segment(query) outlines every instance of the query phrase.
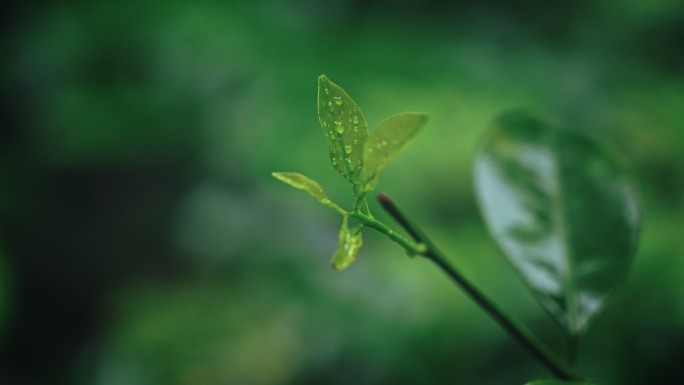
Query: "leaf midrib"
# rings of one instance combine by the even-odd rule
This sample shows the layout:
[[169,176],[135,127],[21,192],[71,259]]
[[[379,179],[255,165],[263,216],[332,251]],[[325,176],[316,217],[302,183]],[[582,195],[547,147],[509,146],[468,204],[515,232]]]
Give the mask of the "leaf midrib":
[[567,311],[567,320],[570,333],[575,335],[578,331],[578,325],[576,325],[576,297],[573,295],[574,291],[573,271],[574,251],[570,242],[571,238],[570,232],[566,198],[564,191],[564,175],[561,165],[561,158],[557,155],[560,153],[559,142],[557,135],[553,135],[550,142],[550,153],[553,160],[553,169],[557,190],[556,194],[551,194],[552,206],[552,217],[561,238],[561,243],[565,258],[566,266],[564,274],[561,278]]

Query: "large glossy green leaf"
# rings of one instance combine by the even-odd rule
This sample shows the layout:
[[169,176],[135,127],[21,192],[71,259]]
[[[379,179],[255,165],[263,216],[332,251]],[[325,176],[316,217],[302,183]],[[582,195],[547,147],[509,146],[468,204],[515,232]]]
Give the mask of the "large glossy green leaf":
[[331,264],[335,270],[341,271],[344,270],[354,262],[362,245],[362,236],[361,232],[354,234],[348,226],[348,217],[345,216],[339,233],[337,250],[335,251],[331,260]]
[[585,331],[593,319],[603,308],[611,292],[626,276],[637,242],[640,217],[637,195],[620,164],[601,147],[586,137],[574,132],[560,129],[526,112],[512,112],[497,118],[476,156],[474,172],[477,196],[490,232],[545,308],[571,335],[578,335]]
[[537,381],[530,382],[525,385],[598,385],[598,384],[591,382],[576,382],[572,381],[552,380],[535,380]]
[[357,183],[363,164],[363,149],[368,136],[368,129],[366,120],[361,110],[349,95],[340,87],[328,79],[324,74],[318,78],[318,115],[321,126],[328,140],[330,158],[335,170],[352,183]]
[[374,188],[378,182],[380,174],[382,171],[396,156],[416,135],[428,120],[428,115],[420,113],[402,113],[388,118],[372,131],[366,143],[364,150],[364,161],[363,176],[364,190],[368,191]]
[[273,172],[272,175],[277,179],[295,188],[306,191],[308,193],[319,202],[329,207],[334,209],[343,215],[347,213],[328,198],[320,184],[302,174],[294,172]]

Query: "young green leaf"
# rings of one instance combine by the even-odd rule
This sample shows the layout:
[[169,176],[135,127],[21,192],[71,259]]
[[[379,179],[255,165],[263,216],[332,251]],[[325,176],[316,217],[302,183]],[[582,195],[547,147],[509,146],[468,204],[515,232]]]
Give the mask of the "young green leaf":
[[612,291],[626,277],[637,243],[640,215],[637,195],[620,164],[596,143],[577,133],[559,129],[523,111],[501,115],[495,122],[476,156],[474,170],[476,193],[490,232],[547,311],[573,336],[583,333],[597,314],[603,309]]
[[295,188],[306,191],[308,193],[319,202],[335,210],[342,215],[347,215],[346,211],[341,208],[329,199],[320,185],[315,181],[299,173],[293,172],[273,172],[272,175],[277,179]]
[[599,385],[592,382],[578,382],[572,381],[552,380],[538,380],[525,384],[528,385]]
[[363,164],[363,149],[368,136],[367,122],[360,109],[350,96],[340,87],[328,79],[324,74],[318,78],[318,115],[321,126],[328,140],[330,158],[336,171],[353,184],[357,183]]
[[385,120],[376,128],[372,131],[367,141],[364,149],[363,188],[366,192],[372,190],[377,184],[382,171],[411,140],[420,130],[424,126],[428,119],[427,114],[417,113],[402,113],[390,117]]
[[331,262],[333,268],[338,271],[343,271],[355,261],[362,244],[362,233],[353,234],[348,225],[348,217],[345,216],[339,233],[338,242],[338,247],[332,257]]

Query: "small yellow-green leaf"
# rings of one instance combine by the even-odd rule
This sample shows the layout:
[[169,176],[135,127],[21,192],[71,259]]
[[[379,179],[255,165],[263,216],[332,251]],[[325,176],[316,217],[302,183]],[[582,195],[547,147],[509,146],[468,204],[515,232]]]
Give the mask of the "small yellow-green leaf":
[[333,268],[338,271],[343,271],[355,261],[362,244],[362,233],[353,234],[348,225],[348,217],[345,216],[339,233],[338,246],[332,257],[331,262]]
[[302,174],[294,172],[273,172],[272,175],[277,179],[295,188],[305,191],[318,201],[323,204],[338,211],[341,215],[346,215],[346,212],[328,198],[320,184]]
[[318,78],[318,115],[320,123],[328,141],[330,158],[333,165],[337,172],[352,183],[356,183],[363,166],[363,151],[368,135],[368,128],[366,120],[360,109],[351,97],[340,87],[328,79],[324,74]]
[[427,122],[428,118],[427,114],[417,113],[402,113],[389,117],[373,130],[369,136],[364,149],[364,159],[363,178],[364,190],[368,191],[374,188],[377,184],[382,171],[411,140]]

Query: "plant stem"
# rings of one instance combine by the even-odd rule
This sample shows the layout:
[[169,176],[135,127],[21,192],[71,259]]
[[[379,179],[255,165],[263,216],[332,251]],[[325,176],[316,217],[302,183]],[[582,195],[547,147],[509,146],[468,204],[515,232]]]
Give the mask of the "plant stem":
[[378,199],[383,208],[406,230],[416,242],[425,246],[424,252],[420,253],[438,266],[459,286],[512,337],[527,350],[530,354],[544,365],[560,379],[569,380],[576,380],[580,378],[556,357],[540,340],[521,324],[515,321],[480,291],[470,282],[454,267],[448,261],[446,256],[427,236],[421,229],[406,218],[386,194],[379,194]]
[[355,197],[352,207],[352,212],[360,212],[372,218],[373,218],[372,214],[370,213],[370,209],[367,202],[366,197],[366,192],[362,190],[359,184],[354,184],[353,188],[353,192]]
[[423,254],[426,249],[424,245],[415,243],[393,230],[383,223],[368,215],[358,212],[353,212],[349,214],[349,216],[359,220],[364,225],[373,228],[386,235],[392,240],[404,248],[409,254],[414,255]]

